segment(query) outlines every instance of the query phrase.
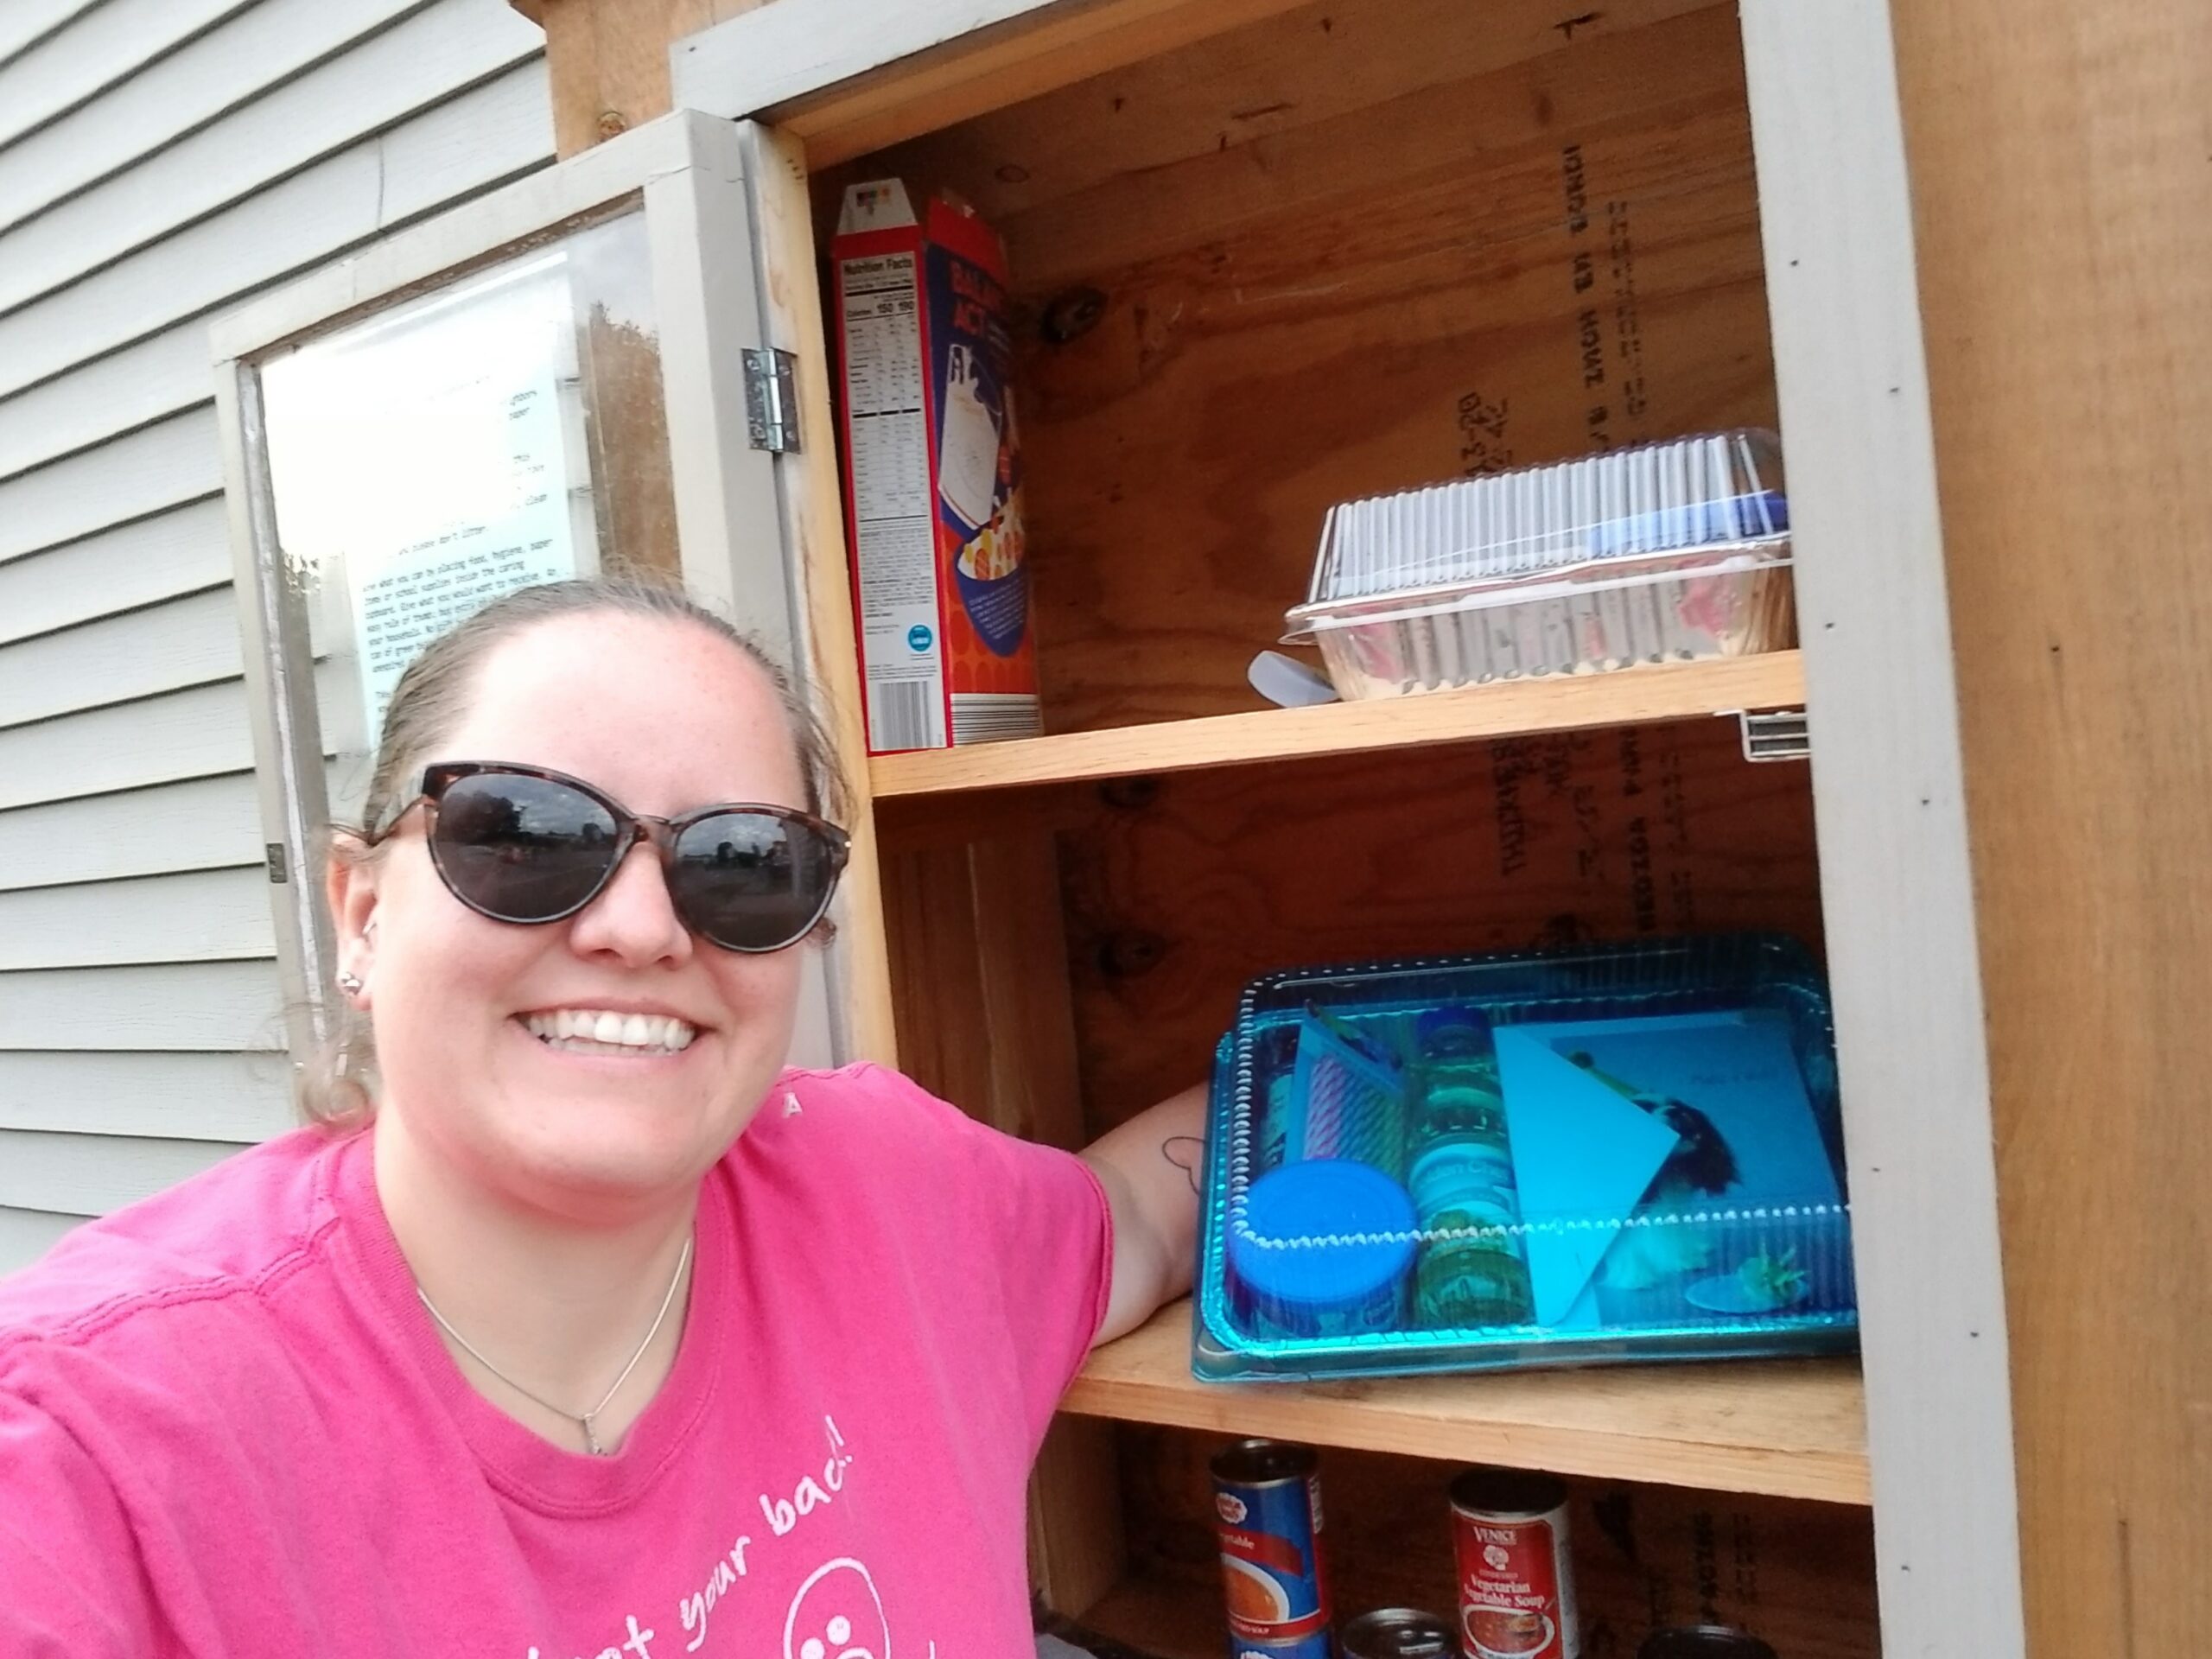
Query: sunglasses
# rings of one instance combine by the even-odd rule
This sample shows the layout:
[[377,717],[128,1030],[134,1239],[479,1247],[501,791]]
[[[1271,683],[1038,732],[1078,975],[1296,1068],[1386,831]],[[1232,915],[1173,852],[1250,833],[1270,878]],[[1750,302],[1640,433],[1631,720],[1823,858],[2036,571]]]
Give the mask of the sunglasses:
[[671,819],[634,814],[588,783],[555,771],[503,763],[450,761],[424,767],[417,792],[365,841],[372,847],[389,838],[415,806],[426,808],[428,851],[442,883],[462,905],[490,919],[521,925],[547,925],[578,913],[602,891],[639,841],[651,841],[659,854],[666,887],[676,912],[689,930],[719,947],[745,954],[779,951],[807,936],[824,916],[849,854],[846,831],[819,817],[783,806],[747,804],[713,804]]

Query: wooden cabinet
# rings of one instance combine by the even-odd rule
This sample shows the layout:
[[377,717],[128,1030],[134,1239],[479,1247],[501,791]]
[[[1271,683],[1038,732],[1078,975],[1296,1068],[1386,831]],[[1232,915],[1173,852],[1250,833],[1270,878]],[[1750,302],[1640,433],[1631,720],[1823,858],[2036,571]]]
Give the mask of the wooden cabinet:
[[[1741,1617],[1793,1659],[2017,1654],[2020,1596],[1986,1075],[1928,410],[1887,10],[1878,0],[1640,0],[1581,14],[1529,0],[775,0],[674,44],[676,112],[258,306],[221,334],[231,430],[253,427],[256,363],[305,334],[594,219],[642,207],[651,259],[672,514],[685,578],[757,624],[817,683],[861,792],[854,866],[818,990],[822,1048],[889,1060],[995,1124],[1072,1147],[1202,1073],[1244,980],[1295,963],[1645,934],[1772,927],[1824,952],[1835,995],[1865,1334],[1865,1363],[1727,1363],[1271,1388],[1199,1385],[1187,1373],[1185,1306],[1092,1357],[1039,1465],[1032,1559],[1046,1605],[1169,1655],[1220,1650],[1204,1459],[1225,1436],[1278,1434],[1324,1446],[1340,1605],[1450,1605],[1444,1481],[1467,1460],[1550,1469],[1574,1481],[1592,1659],[1629,1655],[1653,1618]],[[1351,496],[1733,423],[1780,426],[1789,463],[1802,649],[1769,656],[1290,712],[1258,710],[1243,671],[1304,590],[1324,509]],[[844,184],[886,174],[969,200],[1007,240],[1016,289],[1043,738],[869,761],[863,748],[819,259]],[[264,708],[298,708],[312,669],[253,514],[266,486],[245,436],[232,444]],[[327,752],[305,728],[264,717],[272,843],[303,858]],[[799,447],[772,455],[747,446],[743,354],[765,347],[791,353]],[[1812,763],[1746,760],[1738,711],[1808,709]],[[287,969],[311,1003],[321,936],[305,897],[284,931]]]
[[[1205,1530],[1204,1454],[1226,1435],[1277,1434],[1323,1446],[1343,1605],[1449,1605],[1441,1486],[1451,1464],[1478,1459],[1553,1469],[1576,1479],[1594,1653],[1627,1653],[1654,1615],[1740,1614],[1792,1656],[1876,1653],[1876,1573],[1894,1650],[2004,1654],[2018,1643],[2003,1331],[1946,631],[1893,79],[1881,8],[1640,3],[1573,16],[1529,0],[881,7],[777,0],[673,48],[677,105],[751,119],[747,143],[810,432],[830,430],[817,266],[845,183],[888,175],[971,201],[1007,241],[1016,295],[1045,738],[865,761],[880,923],[856,901],[842,990],[849,1029],[951,1099],[1014,1131],[1075,1144],[1201,1073],[1243,980],[1290,963],[1592,937],[1773,926],[1825,948],[1837,989],[1867,1329],[1867,1367],[1762,1363],[1285,1388],[1218,1388],[1190,1379],[1185,1306],[1092,1357],[1039,1468],[1034,1561],[1046,1605],[1163,1652],[1218,1651],[1217,1598]],[[1803,652],[1295,712],[1257,711],[1243,670],[1303,591],[1323,511],[1336,499],[1686,430],[1781,424],[1799,534]],[[813,518],[791,548],[833,698],[851,696],[852,632],[828,443],[803,462]],[[1815,764],[1749,764],[1731,711],[1810,706]]]

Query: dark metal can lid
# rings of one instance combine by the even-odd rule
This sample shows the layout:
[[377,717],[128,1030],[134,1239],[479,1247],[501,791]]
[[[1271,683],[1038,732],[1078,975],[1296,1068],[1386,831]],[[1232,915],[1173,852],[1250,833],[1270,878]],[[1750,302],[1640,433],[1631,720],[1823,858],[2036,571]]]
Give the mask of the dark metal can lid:
[[1255,1439],[1239,1442],[1217,1452],[1211,1461],[1211,1472],[1216,1480],[1250,1486],[1306,1478],[1318,1469],[1318,1458],[1312,1448],[1297,1444]]
[[1338,1639],[1340,1659],[1448,1659],[1457,1652],[1456,1636],[1452,1624],[1430,1614],[1406,1609],[1382,1609],[1363,1615],[1346,1624]]
[[1637,1659],[1778,1659],[1770,1645],[1739,1630],[1727,1627],[1707,1625],[1661,1630],[1647,1638],[1638,1650]]
[[1450,1488],[1450,1500],[1456,1510],[1474,1516],[1495,1518],[1534,1518],[1550,1514],[1568,1501],[1566,1484],[1554,1477],[1531,1471],[1478,1466],[1465,1471],[1454,1478]]

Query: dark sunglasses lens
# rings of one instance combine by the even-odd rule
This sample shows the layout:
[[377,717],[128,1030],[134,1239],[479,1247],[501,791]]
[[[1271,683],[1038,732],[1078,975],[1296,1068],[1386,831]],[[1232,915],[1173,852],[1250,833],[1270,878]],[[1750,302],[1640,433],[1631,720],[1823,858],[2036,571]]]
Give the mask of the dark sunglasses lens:
[[737,950],[773,950],[797,942],[820,918],[836,877],[839,864],[834,841],[811,824],[765,812],[721,812],[686,827],[677,842],[672,882],[677,907],[692,928],[716,944]]
[[589,899],[617,856],[619,828],[607,809],[577,790],[558,781],[519,775],[487,772],[467,775],[450,784],[439,801],[433,847],[441,876],[463,902],[496,918],[517,922],[543,922],[568,914]]

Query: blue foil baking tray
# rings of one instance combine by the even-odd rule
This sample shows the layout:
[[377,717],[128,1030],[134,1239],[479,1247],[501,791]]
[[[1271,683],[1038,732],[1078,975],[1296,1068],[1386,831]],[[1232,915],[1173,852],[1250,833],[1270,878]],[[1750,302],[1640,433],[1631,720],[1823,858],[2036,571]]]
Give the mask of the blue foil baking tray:
[[1730,935],[1294,969],[1253,981],[1216,1056],[1194,1324],[1193,1372],[1205,1380],[1297,1379],[1687,1357],[1836,1352],[1855,1347],[1857,1318],[1829,1001],[1821,972],[1802,946],[1778,935]]

